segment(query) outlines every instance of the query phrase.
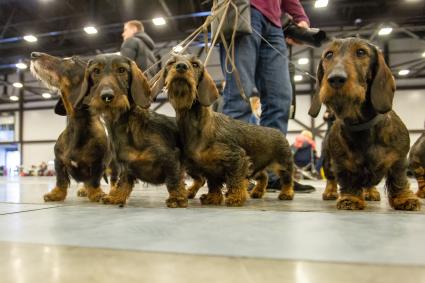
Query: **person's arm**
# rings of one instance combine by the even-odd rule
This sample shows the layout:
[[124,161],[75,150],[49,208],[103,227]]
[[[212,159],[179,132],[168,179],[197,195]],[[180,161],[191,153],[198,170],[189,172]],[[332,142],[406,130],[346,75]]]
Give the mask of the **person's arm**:
[[294,20],[299,26],[308,28],[310,24],[309,19],[306,14],[299,0],[282,0],[281,7],[282,11],[287,13],[292,16]]
[[122,45],[120,50],[120,54],[123,56],[127,57],[132,60],[135,60],[137,56],[137,50],[138,46],[137,45],[137,41],[132,38],[128,38],[130,39],[125,40]]

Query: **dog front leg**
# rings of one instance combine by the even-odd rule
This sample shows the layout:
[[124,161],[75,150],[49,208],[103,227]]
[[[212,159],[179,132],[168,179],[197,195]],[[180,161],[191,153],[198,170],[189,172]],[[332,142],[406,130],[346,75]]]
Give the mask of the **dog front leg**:
[[364,193],[361,185],[362,179],[357,176],[356,172],[350,172],[344,168],[339,172],[336,173],[338,182],[340,186],[340,194],[337,200],[337,208],[341,210],[362,210],[366,207],[366,203],[364,197]]
[[66,197],[67,194],[67,190],[70,184],[69,174],[68,173],[65,165],[60,159],[56,158],[55,159],[55,170],[57,175],[56,178],[56,187],[48,193],[44,195],[44,199],[46,202],[55,201],[63,201]]
[[401,159],[394,163],[395,164],[391,167],[387,176],[386,185],[390,204],[394,209],[399,210],[416,211],[420,210],[420,202],[418,198],[409,188],[409,183],[407,179],[406,172],[407,164],[405,159]]
[[420,167],[415,169],[414,171],[415,177],[417,181],[418,185],[418,190],[416,193],[417,196],[421,198],[425,198],[425,168],[421,166]]
[[188,189],[188,199],[192,199],[194,198],[201,187],[204,186],[205,182],[205,178],[199,175],[189,174],[189,175],[193,180],[193,184]]
[[118,181],[117,186],[115,190],[111,190],[107,195],[103,196],[101,200],[105,204],[113,204],[124,205],[129,197],[134,186],[135,181],[136,179],[134,176],[130,175],[126,172],[121,172],[120,177]]
[[221,205],[223,201],[222,187],[223,181],[216,179],[209,178],[207,181],[208,189],[208,193],[206,194],[202,194],[200,198],[201,204],[204,205]]

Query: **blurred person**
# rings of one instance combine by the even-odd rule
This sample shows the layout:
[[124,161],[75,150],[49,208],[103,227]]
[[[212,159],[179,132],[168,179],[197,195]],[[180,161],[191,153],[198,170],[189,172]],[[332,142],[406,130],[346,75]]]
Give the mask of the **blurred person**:
[[249,120],[249,123],[260,125],[261,108],[261,104],[260,99],[258,96],[252,96],[250,99],[251,108],[252,112],[251,116]]
[[318,158],[317,156],[316,145],[315,141],[313,140],[313,136],[311,132],[307,130],[303,130],[297,137],[296,135],[295,141],[291,147],[293,151],[294,159],[294,163],[299,167],[304,167],[310,164],[315,164]]
[[[120,54],[127,57],[136,62],[137,66],[143,71],[147,70],[151,66],[157,61],[157,57],[154,55],[155,43],[151,38],[144,30],[144,26],[140,21],[136,20],[132,20],[125,23],[124,26],[122,36],[124,41],[121,46]],[[146,75],[149,79],[154,76],[158,70],[158,66],[155,66],[148,71]]]

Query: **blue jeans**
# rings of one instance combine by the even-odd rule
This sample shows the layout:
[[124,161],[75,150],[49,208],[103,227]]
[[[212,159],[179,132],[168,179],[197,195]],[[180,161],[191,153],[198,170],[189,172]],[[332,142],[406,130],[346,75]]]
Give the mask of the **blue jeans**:
[[[252,34],[237,37],[235,41],[235,63],[240,75],[241,80],[246,96],[250,97],[255,85],[259,92],[262,110],[260,125],[275,128],[286,134],[292,97],[292,90],[289,73],[288,64],[288,59],[282,56],[261,39],[254,31]],[[226,84],[223,93],[223,113],[231,117],[248,122],[251,115],[251,109],[249,103],[245,102],[240,95],[234,76],[225,71],[225,61],[226,53],[222,45],[220,47],[220,56],[222,69],[226,80]],[[276,27],[264,16],[256,9],[251,6],[251,26],[284,55],[288,54],[282,28]]]

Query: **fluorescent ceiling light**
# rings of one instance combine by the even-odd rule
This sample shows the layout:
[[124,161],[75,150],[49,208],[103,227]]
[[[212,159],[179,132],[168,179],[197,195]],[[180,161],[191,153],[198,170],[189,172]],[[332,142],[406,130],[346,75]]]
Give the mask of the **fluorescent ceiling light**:
[[22,62],[18,62],[20,63],[16,63],[15,66],[19,69],[27,69],[28,66],[24,63]]
[[98,33],[97,29],[93,26],[88,26],[84,27],[84,30],[86,33],[91,35],[92,34],[96,34]]
[[294,77],[294,81],[299,82],[297,81],[302,81],[303,80],[303,76],[301,75],[295,75]]
[[409,70],[405,69],[401,70],[397,73],[401,76],[405,76],[409,74],[411,72]]
[[328,3],[328,0],[316,0],[314,6],[316,8],[322,8],[327,7]]
[[152,22],[155,23],[153,24],[158,26],[162,25],[165,25],[166,23],[165,19],[163,17],[160,17],[152,19]]
[[13,95],[8,98],[12,101],[18,101],[19,99],[19,97],[15,95]]
[[46,99],[48,99],[52,97],[52,95],[51,94],[46,92],[47,93],[42,93],[42,97]]
[[19,82],[14,82],[12,85],[16,88],[22,88],[23,86],[23,84]]
[[305,65],[309,63],[309,59],[307,58],[302,58],[298,59],[298,64],[301,65]]
[[26,35],[22,38],[28,42],[36,42],[38,39],[33,35]]
[[425,51],[423,54],[422,52],[422,57],[425,57]]
[[378,35],[379,35],[383,36],[388,35],[392,32],[393,28],[391,27],[384,27],[380,29],[378,33]]

